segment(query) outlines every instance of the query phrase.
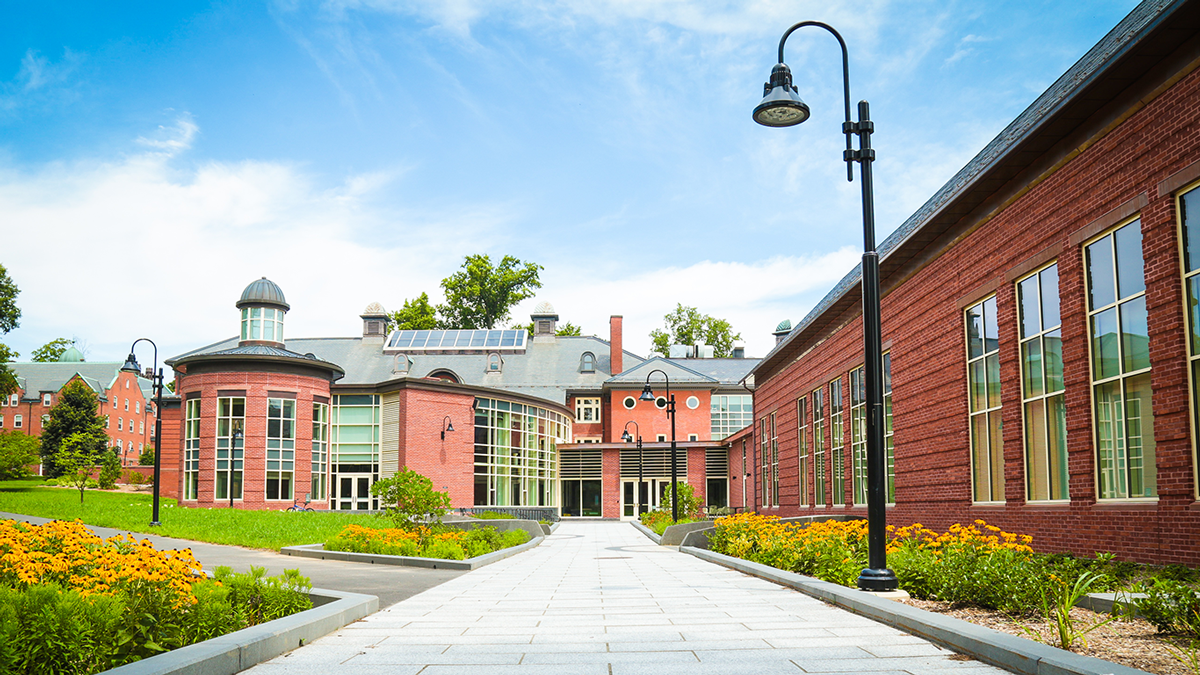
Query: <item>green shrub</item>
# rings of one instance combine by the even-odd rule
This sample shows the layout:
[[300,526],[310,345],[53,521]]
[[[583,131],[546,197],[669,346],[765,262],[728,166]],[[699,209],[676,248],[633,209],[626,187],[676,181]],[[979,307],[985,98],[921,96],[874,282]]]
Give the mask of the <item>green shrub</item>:
[[121,476],[122,468],[120,459],[115,451],[110,450],[103,453],[101,461],[101,469],[99,473],[97,482],[99,489],[110,490],[115,488],[117,479]]
[[466,552],[462,546],[454,542],[441,540],[437,540],[429,543],[422,552],[423,557],[451,560],[462,560],[467,557]]
[[1135,606],[1138,612],[1161,632],[1186,634],[1194,638],[1200,638],[1200,596],[1191,588],[1180,582],[1170,578],[1159,578],[1150,583],[1144,584],[1142,590],[1147,597],[1135,600]]
[[480,519],[515,519],[514,515],[507,513],[492,511],[484,511],[479,513],[473,514],[473,517]]
[[440,522],[440,516],[444,515],[451,505],[450,499],[447,493],[434,490],[430,479],[408,468],[404,468],[389,478],[377,481],[371,485],[370,491],[373,496],[377,497],[385,515],[392,519],[397,528],[406,529],[416,529],[428,521]]

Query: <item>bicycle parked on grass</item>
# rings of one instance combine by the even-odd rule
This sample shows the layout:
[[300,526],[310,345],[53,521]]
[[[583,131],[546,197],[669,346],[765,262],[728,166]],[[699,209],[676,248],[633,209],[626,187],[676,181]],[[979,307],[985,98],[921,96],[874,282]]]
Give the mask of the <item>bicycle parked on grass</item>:
[[287,508],[286,511],[300,512],[301,511],[313,512],[316,510],[309,506],[310,502],[309,493],[305,493],[305,501],[303,505],[297,503],[298,499],[294,497],[293,505]]

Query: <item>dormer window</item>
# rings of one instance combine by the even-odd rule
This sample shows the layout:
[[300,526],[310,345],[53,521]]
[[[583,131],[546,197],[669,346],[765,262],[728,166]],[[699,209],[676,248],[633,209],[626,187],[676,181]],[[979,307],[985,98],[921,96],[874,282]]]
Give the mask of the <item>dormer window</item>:
[[283,322],[284,312],[279,309],[267,307],[244,307],[241,311],[242,318],[241,327],[241,340],[261,340],[279,342],[283,342]]
[[501,372],[503,362],[499,353],[491,353],[488,356],[487,372]]
[[580,372],[588,373],[595,372],[595,355],[590,352],[584,352],[581,357],[580,366]]

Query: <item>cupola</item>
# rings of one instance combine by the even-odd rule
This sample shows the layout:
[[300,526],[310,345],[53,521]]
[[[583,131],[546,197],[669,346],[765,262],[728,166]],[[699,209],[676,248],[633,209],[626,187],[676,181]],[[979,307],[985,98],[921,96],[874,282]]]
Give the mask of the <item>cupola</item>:
[[248,284],[235,306],[241,311],[241,329],[239,345],[254,344],[268,344],[282,347],[284,340],[283,335],[284,315],[290,308],[280,287],[265,277]]
[[776,344],[781,343],[792,330],[792,325],[789,319],[785,319],[778,324],[777,327],[773,333],[776,339]]
[[386,336],[387,318],[387,313],[383,306],[377,302],[371,302],[364,310],[360,317],[363,321],[363,335],[364,341],[373,341],[381,343]]
[[84,361],[84,356],[76,347],[70,346],[58,357],[58,362],[74,362],[76,363]]
[[559,317],[551,303],[547,302],[542,302],[535,309],[531,316],[533,324],[533,334],[535,341],[541,341],[538,339],[553,338],[557,330],[556,324]]

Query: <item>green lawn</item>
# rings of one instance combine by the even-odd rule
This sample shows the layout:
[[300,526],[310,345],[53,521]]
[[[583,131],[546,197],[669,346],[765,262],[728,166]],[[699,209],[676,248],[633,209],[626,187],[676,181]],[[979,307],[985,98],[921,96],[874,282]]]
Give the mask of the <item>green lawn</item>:
[[150,493],[122,493],[87,490],[81,505],[77,489],[41,487],[41,479],[16,481],[0,481],[0,511],[65,520],[81,519],[85,524],[198,541],[274,550],[284,546],[325,542],[341,531],[345,525],[352,523],[370,527],[388,527],[391,522],[371,515],[340,512],[245,511],[236,509],[179,508],[174,499],[161,499],[160,504],[161,527],[151,527],[152,497]]

